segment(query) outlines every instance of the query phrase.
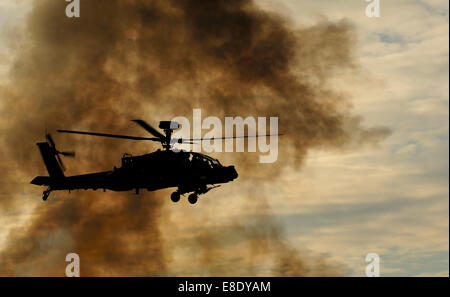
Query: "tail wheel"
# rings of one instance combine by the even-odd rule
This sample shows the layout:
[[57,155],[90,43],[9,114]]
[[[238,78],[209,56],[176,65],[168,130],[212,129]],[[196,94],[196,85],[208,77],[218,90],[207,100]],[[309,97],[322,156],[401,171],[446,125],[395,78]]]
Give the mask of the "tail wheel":
[[43,194],[43,198],[42,196],[43,201],[46,201],[50,193],[50,192],[45,191]]
[[180,193],[176,192],[173,192],[171,195],[171,200],[175,203],[179,201],[180,199]]
[[192,204],[195,204],[197,202],[198,198],[198,196],[197,195],[193,193],[194,194],[190,194],[188,197],[188,201]]

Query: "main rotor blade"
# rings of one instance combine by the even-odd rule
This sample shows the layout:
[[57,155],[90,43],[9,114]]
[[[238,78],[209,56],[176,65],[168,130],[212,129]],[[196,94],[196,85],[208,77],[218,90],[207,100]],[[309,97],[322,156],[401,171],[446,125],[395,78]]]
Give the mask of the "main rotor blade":
[[198,144],[198,142],[194,142],[187,139],[179,139],[175,141],[171,144],[179,143],[177,144]]
[[110,134],[91,132],[78,131],[66,130],[56,130],[60,133],[80,134],[84,135],[88,135],[105,137],[116,138],[127,139],[136,140],[140,140],[161,141],[161,139],[159,138],[155,138],[141,137],[124,135]]
[[147,131],[154,136],[159,137],[157,138],[163,139],[166,137],[146,122],[142,120],[138,119],[136,120],[131,120],[136,123],[146,130]]
[[194,139],[181,139],[184,141],[201,141],[220,140],[234,139],[241,138],[254,138],[272,136],[281,136],[284,134],[267,134],[263,135],[251,135],[239,136],[221,137],[204,138]]

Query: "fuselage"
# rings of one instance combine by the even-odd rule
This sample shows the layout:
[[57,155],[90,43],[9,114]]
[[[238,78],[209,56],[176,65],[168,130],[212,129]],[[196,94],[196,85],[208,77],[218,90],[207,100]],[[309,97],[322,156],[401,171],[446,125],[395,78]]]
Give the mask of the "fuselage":
[[144,189],[151,191],[165,188],[178,187],[179,192],[184,193],[206,189],[207,185],[211,185],[225,183],[232,181],[238,176],[234,166],[222,166],[219,161],[203,154],[183,151],[177,152],[169,150],[159,150],[152,153],[139,156],[124,155],[122,159],[122,166],[118,168],[114,167],[113,170],[88,174],[69,176],[37,176],[31,183],[39,185],[47,185],[52,190],[102,189],[116,191],[126,191]]

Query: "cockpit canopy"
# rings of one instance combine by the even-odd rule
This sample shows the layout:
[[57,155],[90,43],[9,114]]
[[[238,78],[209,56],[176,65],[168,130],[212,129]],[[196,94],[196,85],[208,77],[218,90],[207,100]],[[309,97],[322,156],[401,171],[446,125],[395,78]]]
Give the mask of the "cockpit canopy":
[[211,167],[212,168],[219,167],[223,167],[219,161],[218,160],[206,155],[200,153],[192,152],[188,152],[189,156],[189,161],[190,159],[191,164],[198,162],[204,163]]

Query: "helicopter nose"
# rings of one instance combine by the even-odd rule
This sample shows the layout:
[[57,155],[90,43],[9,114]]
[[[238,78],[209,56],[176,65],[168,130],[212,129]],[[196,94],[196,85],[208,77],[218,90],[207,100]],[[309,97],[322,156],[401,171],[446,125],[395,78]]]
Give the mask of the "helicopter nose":
[[234,166],[228,166],[227,168],[226,166],[228,173],[228,175],[232,181],[238,177],[238,174]]

